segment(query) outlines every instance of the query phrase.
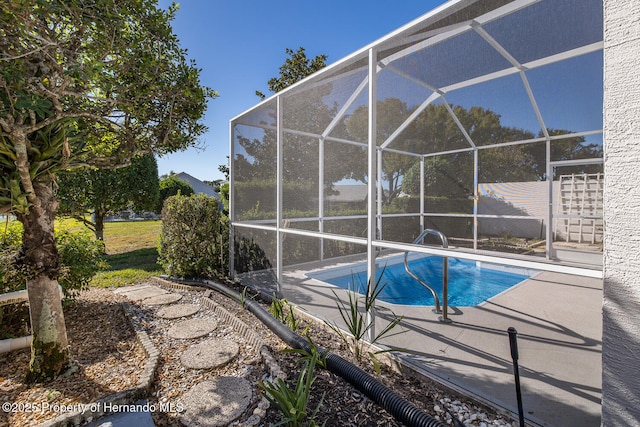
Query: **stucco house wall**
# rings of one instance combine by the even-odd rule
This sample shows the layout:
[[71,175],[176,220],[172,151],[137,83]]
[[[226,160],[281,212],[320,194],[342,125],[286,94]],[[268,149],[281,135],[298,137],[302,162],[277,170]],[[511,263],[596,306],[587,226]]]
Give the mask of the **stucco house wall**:
[[604,110],[605,166],[604,208],[606,230],[604,248],[603,355],[602,426],[625,426],[640,425],[640,336],[640,71],[640,3],[636,0],[604,0]]

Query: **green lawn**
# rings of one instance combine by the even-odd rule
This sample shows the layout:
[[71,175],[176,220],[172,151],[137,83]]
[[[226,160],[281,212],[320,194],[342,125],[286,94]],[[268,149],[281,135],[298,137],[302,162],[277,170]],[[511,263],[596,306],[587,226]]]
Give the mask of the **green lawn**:
[[[147,221],[122,221],[105,223],[104,238],[108,262],[110,266],[109,270],[97,273],[91,282],[91,286],[102,287],[119,287],[134,283],[163,273],[162,268],[156,263],[158,255],[157,249],[162,222],[158,220],[151,220]],[[67,230],[73,232],[86,232],[91,233],[91,231],[78,221],[71,219],[57,219],[55,224],[56,230]],[[21,226],[16,221],[7,223],[7,227],[12,226]]]
[[107,255],[107,261],[111,267],[108,271],[100,272],[92,279],[91,286],[102,287],[118,287],[128,285],[148,278],[152,276],[162,274],[162,269],[156,262],[158,255],[157,248],[161,225],[161,221],[120,221],[105,223],[104,237]]

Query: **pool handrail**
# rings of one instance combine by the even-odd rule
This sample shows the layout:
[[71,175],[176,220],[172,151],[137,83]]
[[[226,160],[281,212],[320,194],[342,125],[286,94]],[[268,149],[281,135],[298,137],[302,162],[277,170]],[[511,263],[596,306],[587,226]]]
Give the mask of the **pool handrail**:
[[[441,307],[439,298],[434,289],[421,279],[409,269],[408,260],[408,255],[410,251],[405,251],[404,260],[404,264],[406,272],[423,286],[429,290],[434,298],[435,306],[434,312],[438,314],[442,313],[440,321],[448,323],[452,321],[448,317],[448,258],[443,256],[443,282],[442,286],[443,292],[443,298],[442,309]],[[424,239],[427,235],[435,235],[441,239],[443,248],[448,248],[448,241],[445,235],[441,231],[433,229],[425,229],[413,243],[414,244],[422,243]]]

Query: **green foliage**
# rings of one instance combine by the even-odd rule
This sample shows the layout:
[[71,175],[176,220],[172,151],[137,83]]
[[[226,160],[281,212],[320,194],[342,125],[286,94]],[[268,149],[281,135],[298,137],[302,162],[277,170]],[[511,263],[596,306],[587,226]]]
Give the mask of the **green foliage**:
[[[162,274],[162,268],[157,263],[158,253],[156,248],[143,247],[122,253],[107,255],[106,259],[110,267],[108,271],[101,271],[95,275],[90,284],[95,287],[120,287],[143,281],[157,275]],[[107,234],[107,240],[110,235]]]
[[302,323],[301,319],[298,319],[295,315],[293,307],[286,299],[280,299],[274,296],[270,305],[269,312],[278,320],[290,328],[294,332],[298,330]]
[[[56,231],[56,238],[61,260],[61,264],[59,282],[67,298],[73,298],[77,292],[88,287],[91,280],[97,272],[109,268],[105,258],[105,248],[103,242],[94,240],[90,235],[84,232],[71,232],[67,230]],[[25,289],[27,276],[23,268],[18,267],[15,261],[20,250],[22,228],[19,223],[15,222],[6,229],[0,244],[0,293],[9,292]]]
[[234,264],[237,272],[242,272],[271,269],[272,266],[263,248],[253,240],[242,237],[234,242]]
[[[459,155],[454,158],[446,156],[438,156],[426,158],[424,162],[424,195],[431,197],[463,197],[473,193],[469,187],[469,178],[473,182],[472,176],[467,176],[463,171],[473,170],[472,163],[472,158],[467,159],[465,155]],[[407,171],[401,185],[402,191],[407,194],[414,196],[420,196],[420,163],[416,160]]]
[[[285,187],[290,184],[309,183],[310,192],[302,192],[290,194],[284,198],[295,202],[296,208],[303,210],[310,206],[317,206],[317,185],[310,184],[317,181],[319,174],[318,153],[319,145],[318,138],[303,135],[287,134],[286,139],[287,149],[284,154],[283,182]],[[236,180],[235,186],[241,181],[274,182],[277,145],[275,131],[267,129],[261,138],[248,138],[238,134],[238,142],[247,154],[237,154],[233,160]],[[303,130],[321,135],[337,113],[337,105],[327,105],[324,98],[331,94],[331,85],[324,86],[292,95],[286,113],[287,127]],[[341,146],[340,150],[326,150],[324,166],[325,188],[327,192],[331,192],[332,184],[344,178],[363,179],[366,172],[366,151],[361,147],[348,145]],[[288,58],[280,68],[280,77],[269,80],[269,88],[274,93],[283,90],[325,66],[326,56],[321,54],[312,60],[307,59],[304,48],[299,48],[297,52],[287,48]],[[332,134],[344,135],[343,123],[338,123]],[[244,197],[242,192],[234,187],[234,197]],[[272,202],[268,201],[264,206],[268,211]],[[249,209],[256,204],[249,202]],[[354,165],[360,166],[354,173]],[[258,96],[265,97],[260,92]]]
[[21,274],[16,264],[21,242],[22,227],[14,225],[5,229],[0,240],[0,293],[6,293],[25,289],[26,284],[23,273]]
[[[95,145],[91,151],[97,155],[109,155],[134,154],[144,141],[148,150],[165,152],[188,147],[206,130],[198,121],[204,113],[207,98],[218,94],[199,84],[199,70],[186,60],[186,55],[172,31],[171,22],[178,8],[160,9],[154,1],[106,0],[88,6],[81,2],[65,2],[53,0],[45,2],[11,2],[4,4],[2,12],[3,29],[0,51],[4,60],[0,81],[5,89],[0,96],[0,117],[14,116],[16,124],[32,126],[45,119],[51,122],[68,117],[87,118],[97,125],[86,131],[99,138],[87,142]],[[25,120],[32,115],[35,120]]]
[[[276,197],[276,184],[275,180],[259,179],[253,179],[248,181],[242,181],[235,183],[234,192],[235,211],[239,213],[249,212],[247,214],[259,215],[260,212],[274,212],[276,206],[275,201]],[[295,181],[291,182],[284,182],[282,188],[284,200],[292,201],[300,211],[315,209],[317,212],[317,195],[318,191],[317,186],[313,185],[312,181]],[[315,197],[315,201],[309,202]]]
[[310,336],[307,333],[306,337],[310,348],[310,350],[302,349],[286,349],[282,352],[289,353],[294,353],[300,355],[303,361],[309,361],[315,360],[318,366],[325,369],[327,368],[327,358],[330,352],[329,350],[323,350],[317,347],[317,346]]
[[285,306],[287,302],[286,299],[282,299],[278,298],[274,295],[270,304],[269,311],[273,317],[282,322],[286,321],[286,313]]
[[[109,213],[131,208],[138,212],[156,210],[159,194],[159,187],[157,163],[154,156],[147,155],[132,158],[130,166],[116,169],[91,169],[87,168],[70,170],[61,172],[58,176],[59,189],[57,195],[60,201],[59,214],[72,217],[83,223],[95,232],[97,239],[102,240],[104,236],[104,217]],[[87,215],[93,215],[94,221],[87,219]]]
[[[327,56],[323,54],[317,56],[311,60],[307,58],[304,47],[299,47],[297,51],[287,48],[286,53],[289,57],[285,61],[279,70],[279,77],[273,77],[268,81],[268,85],[270,92],[277,93],[303,79],[309,75],[325,67],[326,65]],[[265,95],[256,90],[256,95],[262,99],[265,99]]]
[[79,290],[87,288],[92,278],[98,271],[105,270],[109,267],[104,258],[105,254],[105,247],[103,242],[99,240],[94,240],[91,236],[86,233],[72,233],[67,231],[63,231],[56,234],[56,238],[63,268],[59,282],[67,296],[73,295]]
[[216,198],[202,195],[187,196],[173,196],[168,198],[163,209],[163,219],[159,250],[159,263],[169,275],[180,277],[219,278],[228,276],[228,219],[222,215],[218,208],[218,202]]
[[229,195],[230,193],[230,185],[229,183],[225,183],[220,186],[220,188],[219,193],[224,206],[225,212],[228,214],[230,207]]
[[154,210],[159,213],[162,212],[165,200],[170,197],[178,195],[187,196],[193,195],[194,191],[190,184],[184,181],[179,179],[176,176],[172,175],[171,176],[164,178],[159,181],[159,192],[158,203]]
[[[330,323],[326,322],[328,326],[336,332],[347,346],[352,352],[357,360],[361,360],[364,353],[366,342],[366,338],[370,331],[374,329],[374,322],[368,318],[368,314],[375,306],[375,302],[386,285],[380,283],[384,272],[384,268],[379,277],[374,283],[372,279],[368,280],[364,291],[364,295],[360,295],[357,289],[351,289],[347,292],[348,300],[348,304],[342,301],[334,291],[333,291],[340,314],[344,322],[351,337],[347,335],[334,323]],[[393,336],[404,332],[405,331],[393,332],[403,319],[403,315],[399,317],[392,313],[392,319],[383,330],[376,334],[370,342],[370,344],[374,344],[383,338]],[[376,369],[379,369],[379,363],[375,355],[390,351],[389,349],[375,352],[367,352]],[[354,275],[352,282],[355,286],[357,275]],[[364,304],[362,304],[362,297],[364,297]],[[363,288],[361,283],[358,288]]]
[[275,383],[259,381],[259,387],[265,391],[265,398],[282,412],[283,416],[283,420],[275,425],[285,425],[291,427],[296,427],[306,425],[312,427],[317,426],[315,419],[324,399],[324,393],[319,404],[310,414],[307,408],[309,402],[311,389],[312,385],[315,380],[314,373],[316,361],[316,357],[312,356],[310,359],[306,360],[298,378],[294,390],[290,390],[285,381],[279,377]]
[[173,6],[166,12],[152,2],[106,0],[90,6],[53,0],[45,2],[11,2],[3,5],[0,49],[3,65],[0,75],[0,161],[3,169],[0,186],[0,207],[25,214],[35,198],[25,174],[33,181],[42,178],[50,179],[58,170],[85,165],[113,168],[127,164],[131,157],[141,154],[172,152],[193,145],[207,128],[199,122],[205,111],[207,98],[216,97],[217,93],[200,85],[198,69],[188,60],[170,26],[176,10]]
[[246,308],[246,299],[247,289],[249,289],[245,286],[242,291],[240,295],[240,303],[242,308]]
[[[4,1],[0,10],[0,59],[0,165],[0,212],[12,211],[25,226],[22,265],[33,274],[55,277],[61,274],[52,225],[58,203],[52,191],[56,188],[55,174],[58,170],[86,165],[99,168],[114,168],[126,165],[133,156],[144,154],[165,154],[193,146],[207,129],[201,122],[209,99],[218,95],[200,84],[200,72],[181,47],[170,26],[177,7],[173,5],[166,11],[159,8],[155,0],[106,0],[87,2],[82,1],[49,0],[45,1]],[[35,380],[59,374],[70,357],[66,342],[63,316],[56,316],[45,322],[35,321],[29,377]],[[34,319],[46,318],[39,308],[49,304],[36,304],[31,312]],[[61,357],[55,360],[42,351],[45,346]],[[59,301],[47,301],[55,307]],[[44,298],[44,293],[33,298]]]
[[[469,198],[454,198],[438,196],[425,197],[425,212],[432,213],[468,213],[473,212],[474,200]],[[394,200],[391,205],[385,207],[383,213],[420,213],[420,196],[412,196],[399,198]]]
[[[67,119],[43,127],[29,135],[28,142],[25,138],[27,161],[22,170],[27,173],[31,181],[46,179],[66,167],[71,167],[74,163],[70,159],[66,150],[83,144],[82,140],[78,138],[77,131],[72,121]],[[17,214],[26,215],[34,202],[28,199],[31,195],[26,189],[21,179],[17,154],[17,148],[12,140],[3,132],[0,125],[0,165],[2,169],[0,176],[0,209],[4,211],[11,211]],[[0,85],[2,81],[0,77]]]

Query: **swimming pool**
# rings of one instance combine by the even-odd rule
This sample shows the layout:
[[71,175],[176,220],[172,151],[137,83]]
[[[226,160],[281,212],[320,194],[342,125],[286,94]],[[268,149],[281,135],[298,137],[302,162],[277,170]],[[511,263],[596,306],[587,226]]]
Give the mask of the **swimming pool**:
[[[481,263],[473,261],[449,258],[449,282],[448,291],[449,295],[448,306],[475,306],[485,301],[530,277],[535,271],[502,266],[495,264]],[[377,261],[377,278],[383,275],[380,284],[385,286],[379,297],[383,301],[395,304],[427,306],[435,305],[433,297],[429,291],[406,273],[403,262],[405,258],[401,255]],[[346,289],[351,289],[363,293],[366,288],[366,262],[347,266],[307,273],[308,277]],[[409,257],[410,270],[431,286],[442,297],[442,257],[414,254]]]

